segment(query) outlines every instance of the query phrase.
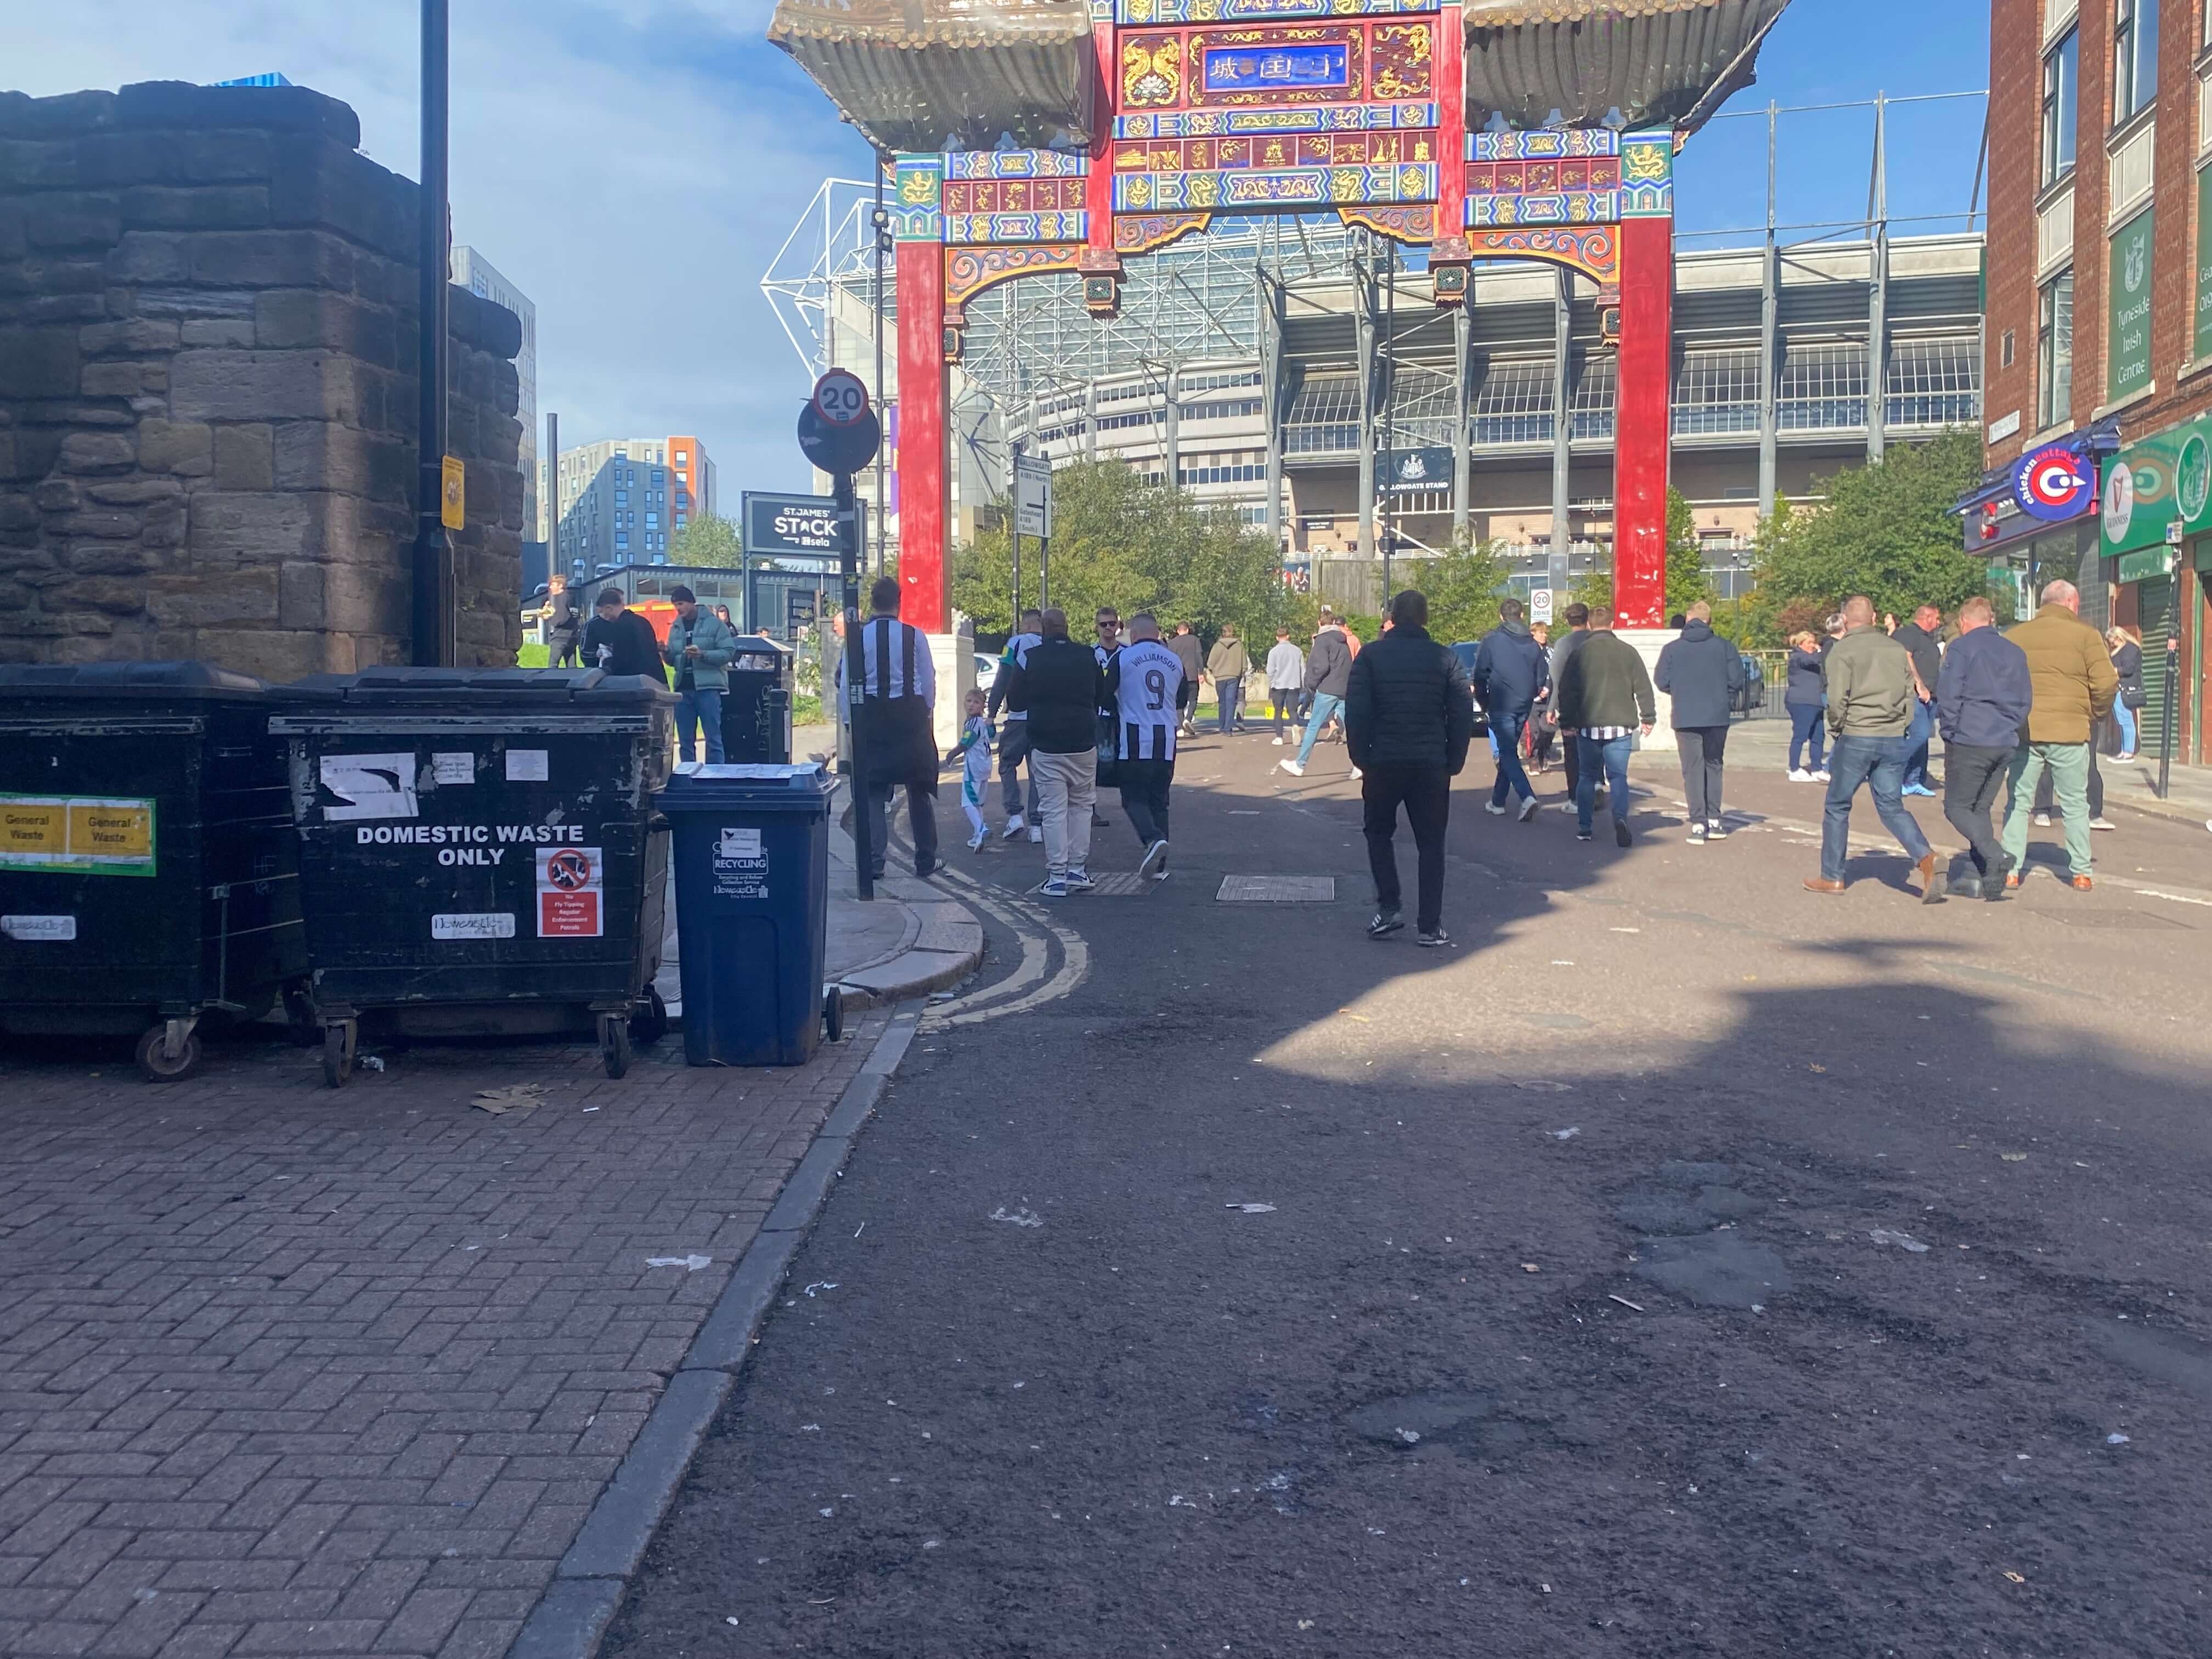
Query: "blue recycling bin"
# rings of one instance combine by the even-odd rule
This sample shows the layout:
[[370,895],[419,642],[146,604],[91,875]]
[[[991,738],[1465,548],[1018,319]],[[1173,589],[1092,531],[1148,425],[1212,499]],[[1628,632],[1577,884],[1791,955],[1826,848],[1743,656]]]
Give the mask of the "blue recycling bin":
[[656,802],[672,826],[686,1061],[691,1066],[793,1066],[810,1060],[837,1014],[824,986],[829,887],[828,817],[836,780],[819,763],[679,766]]

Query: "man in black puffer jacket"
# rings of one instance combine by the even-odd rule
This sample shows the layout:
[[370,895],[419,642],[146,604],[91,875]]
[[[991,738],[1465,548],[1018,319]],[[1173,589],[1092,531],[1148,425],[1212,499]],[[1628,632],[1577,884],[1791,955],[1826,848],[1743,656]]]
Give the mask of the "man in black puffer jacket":
[[1687,805],[1687,842],[1694,846],[1727,836],[1722,809],[1724,755],[1733,708],[1747,682],[1739,647],[1711,629],[1711,605],[1702,601],[1690,608],[1680,635],[1661,648],[1654,677],[1656,689],[1672,697],[1671,722],[1677,737]]
[[1401,891],[1393,844],[1399,806],[1402,802],[1418,853],[1417,943],[1432,948],[1450,944],[1441,921],[1444,848],[1451,781],[1465,765],[1473,730],[1473,704],[1468,676],[1455,654],[1426,632],[1428,608],[1425,595],[1409,589],[1391,600],[1389,631],[1362,650],[1351,666],[1345,714],[1352,763],[1363,775],[1364,825],[1377,896],[1377,913],[1368,926],[1370,937],[1382,937],[1402,928]]

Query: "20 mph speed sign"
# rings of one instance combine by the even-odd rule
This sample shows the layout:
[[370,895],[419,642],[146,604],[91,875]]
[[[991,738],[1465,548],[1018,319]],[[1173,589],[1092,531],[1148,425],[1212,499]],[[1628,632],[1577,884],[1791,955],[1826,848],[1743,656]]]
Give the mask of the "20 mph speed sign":
[[869,397],[864,382],[850,370],[832,369],[818,379],[812,394],[812,406],[823,421],[834,427],[848,427],[860,421],[869,412]]

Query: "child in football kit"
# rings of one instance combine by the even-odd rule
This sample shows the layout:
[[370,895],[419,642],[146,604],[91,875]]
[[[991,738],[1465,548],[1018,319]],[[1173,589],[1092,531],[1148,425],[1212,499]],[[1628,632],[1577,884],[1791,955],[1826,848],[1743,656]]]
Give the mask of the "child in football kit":
[[972,831],[968,845],[971,851],[981,851],[989,835],[982,811],[991,771],[991,754],[994,734],[986,714],[987,696],[981,689],[969,691],[966,700],[967,716],[960,739],[946,758],[948,764],[957,758],[964,757],[961,791],[962,807]]

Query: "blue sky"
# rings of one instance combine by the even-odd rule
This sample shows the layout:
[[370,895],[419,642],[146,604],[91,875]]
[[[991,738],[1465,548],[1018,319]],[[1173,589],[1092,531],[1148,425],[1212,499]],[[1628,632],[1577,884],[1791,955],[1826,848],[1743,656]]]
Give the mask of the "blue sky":
[[[453,173],[456,231],[532,298],[538,309],[540,408],[561,413],[564,443],[678,431],[698,433],[717,459],[728,510],[742,488],[793,488],[806,477],[789,431],[805,385],[799,362],[757,287],[764,266],[826,173],[864,177],[868,151],[789,59],[764,42],[772,0],[455,0]],[[258,0],[73,0],[11,15],[0,85],[44,94],[155,78],[204,82],[275,70],[355,106],[373,158],[411,177],[416,166],[416,11],[414,0],[350,0],[343,6]],[[1987,12],[1972,0],[1796,0],[1765,48],[1759,82],[1732,109],[1981,88],[1987,77]],[[1960,210],[1970,185],[1983,115],[1979,102],[1900,107],[1891,131],[1893,214]],[[1868,113],[1858,111],[1784,118],[1783,216],[1798,221],[1855,216],[1865,208]],[[1765,123],[1728,119],[1706,129],[1683,155],[1677,206],[1685,231],[1755,223],[1764,210]]]

